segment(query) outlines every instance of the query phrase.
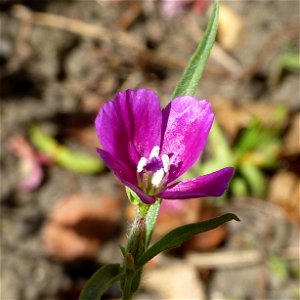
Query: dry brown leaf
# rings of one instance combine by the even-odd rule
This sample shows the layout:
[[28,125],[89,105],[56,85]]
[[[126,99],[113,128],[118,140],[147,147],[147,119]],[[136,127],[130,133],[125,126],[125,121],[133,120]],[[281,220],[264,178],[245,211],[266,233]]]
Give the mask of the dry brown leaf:
[[233,139],[236,136],[240,128],[244,127],[248,124],[250,119],[248,114],[245,110],[241,110],[239,106],[229,99],[222,96],[216,95],[210,99],[219,124]]
[[159,268],[145,270],[144,278],[142,282],[142,286],[146,289],[153,291],[159,294],[160,299],[197,299],[202,300],[206,299],[205,292],[203,284],[200,279],[195,268],[183,262],[178,261],[171,261],[166,265]]
[[118,228],[121,217],[121,205],[119,200],[108,196],[100,195],[85,195],[75,194],[63,199],[53,210],[43,229],[42,236],[46,252],[53,256],[67,261],[82,257],[94,257],[99,249],[102,242],[109,238],[114,236]]
[[[278,126],[278,117],[276,113],[276,109],[279,107],[278,104],[274,104],[266,99],[264,100],[259,101],[261,102],[253,101],[243,101],[240,106],[240,109],[244,111],[248,114],[248,118],[256,117],[259,118],[263,125],[268,126]],[[283,124],[289,120],[283,120]]]
[[[219,95],[214,95],[210,100],[213,106],[213,109],[216,114],[217,119],[222,128],[233,138],[235,138],[240,129],[248,126],[248,125],[254,117],[259,118],[262,124],[266,126],[278,126],[278,118],[275,112],[278,106],[273,104],[267,100],[259,102],[253,101],[244,101],[240,103],[235,103],[231,100],[223,96]],[[283,126],[287,120],[284,120],[282,123]]]
[[295,174],[291,172],[283,170],[277,173],[271,180],[269,190],[269,199],[274,203],[284,208],[289,218],[298,222],[300,222],[300,204],[299,200],[300,196],[299,191],[300,193],[300,178]]
[[218,35],[218,39],[221,45],[228,50],[232,50],[240,46],[243,40],[245,31],[244,28],[244,23],[241,17],[232,9],[228,6],[223,4],[220,5],[219,16]]
[[300,153],[300,113],[299,113],[293,118],[291,126],[284,140],[284,153],[287,155],[299,155]]

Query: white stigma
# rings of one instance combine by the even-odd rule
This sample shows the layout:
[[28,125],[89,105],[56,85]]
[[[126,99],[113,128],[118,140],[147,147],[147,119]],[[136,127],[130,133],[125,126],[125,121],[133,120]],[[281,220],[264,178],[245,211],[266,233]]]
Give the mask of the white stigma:
[[137,166],[137,172],[140,173],[144,170],[143,169],[147,164],[147,159],[145,157],[141,157]]
[[153,174],[151,181],[152,185],[157,188],[160,186],[163,180],[165,174],[163,169],[161,169],[157,171]]
[[160,148],[159,146],[154,146],[150,154],[149,159],[154,158],[152,157],[157,157],[159,156]]
[[161,158],[162,160],[163,165],[163,169],[165,173],[168,173],[170,169],[170,160],[168,155],[167,154],[163,154]]

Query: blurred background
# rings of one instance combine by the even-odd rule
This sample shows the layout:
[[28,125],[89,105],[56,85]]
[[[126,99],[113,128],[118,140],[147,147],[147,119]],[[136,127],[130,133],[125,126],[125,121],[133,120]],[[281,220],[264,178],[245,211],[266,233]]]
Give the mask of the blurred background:
[[[128,204],[122,186],[97,157],[95,149],[99,145],[94,128],[94,120],[100,106],[122,89],[152,88],[160,95],[163,105],[167,104],[186,63],[196,47],[206,27],[212,3],[206,0],[166,1],[118,1],[86,0],[76,1],[44,0],[28,1],[0,0],[1,31],[0,45],[1,149],[1,299],[6,300],[76,300],[85,281],[103,264],[122,261],[118,245],[126,242],[126,232],[136,210]],[[216,115],[216,123],[202,158],[187,175],[193,177],[226,166],[234,166],[236,171],[228,192],[223,198],[163,202],[154,236],[156,240],[174,227],[214,217],[225,212],[235,212],[241,220],[195,237],[174,251],[160,255],[146,265],[141,290],[135,299],[299,299],[299,228],[300,220],[299,189],[300,183],[299,152],[299,1],[259,1],[221,1],[218,36],[196,96],[211,101]],[[115,285],[106,294],[105,299],[118,299],[121,293]]]

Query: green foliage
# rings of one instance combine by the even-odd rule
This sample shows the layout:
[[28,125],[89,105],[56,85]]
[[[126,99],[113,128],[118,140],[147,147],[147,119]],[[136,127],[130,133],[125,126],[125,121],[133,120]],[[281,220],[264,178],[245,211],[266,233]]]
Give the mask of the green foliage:
[[272,273],[273,274],[277,275],[280,279],[285,280],[287,280],[289,277],[289,267],[286,261],[281,258],[282,257],[276,256],[271,256],[270,258],[269,256],[267,263],[269,268]]
[[95,272],[91,278],[88,281],[81,292],[79,300],[100,300],[104,292],[114,283],[120,280],[123,270],[119,264],[109,264],[105,265]]
[[265,196],[266,190],[266,181],[263,170],[277,167],[279,153],[282,142],[280,137],[283,120],[286,118],[287,112],[286,107],[278,107],[273,111],[278,120],[278,126],[269,127],[263,126],[261,121],[254,117],[251,123],[243,130],[239,138],[231,148],[216,120],[211,130],[209,138],[209,146],[211,157],[209,160],[201,165],[197,165],[191,170],[193,176],[197,176],[215,171],[226,166],[231,166],[235,168],[235,175],[229,187],[230,191],[237,197],[244,197],[250,194],[260,197]]
[[231,213],[228,213],[221,216],[212,219],[197,223],[185,225],[177,228],[173,230],[168,233],[157,242],[153,245],[142,255],[138,261],[138,267],[141,267],[151,259],[161,252],[174,248],[179,247],[182,243],[191,238],[196,234],[211,230],[229,221],[234,220],[239,221],[239,218],[235,215]]
[[280,59],[282,68],[287,70],[290,71],[299,71],[300,69],[300,53],[296,51],[290,50],[289,50],[282,53]]

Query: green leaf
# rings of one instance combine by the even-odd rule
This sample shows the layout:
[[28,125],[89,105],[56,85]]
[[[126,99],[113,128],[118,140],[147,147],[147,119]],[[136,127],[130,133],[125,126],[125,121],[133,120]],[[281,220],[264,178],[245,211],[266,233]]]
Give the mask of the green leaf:
[[229,221],[234,220],[239,221],[239,218],[235,215],[231,213],[228,213],[221,216],[212,219],[197,223],[185,225],[177,228],[173,230],[168,233],[162,238],[148,249],[140,258],[137,263],[138,267],[142,267],[146,263],[158,254],[163,251],[178,247],[184,242],[199,233],[211,230]]
[[110,265],[105,265],[98,270],[93,275],[88,281],[81,292],[79,300],[100,300],[103,294],[111,285],[119,280],[123,274],[121,266],[118,264],[108,264]]
[[231,189],[234,196],[237,197],[241,198],[246,197],[248,193],[248,189],[246,181],[241,177],[235,177],[237,178],[233,178],[230,184]]
[[220,127],[216,121],[217,120],[215,120],[210,132],[209,137],[209,146],[212,154],[213,160],[215,160],[219,162],[223,162],[224,166],[224,167],[228,165],[232,165],[234,160],[233,155],[228,142],[225,137]]
[[217,0],[214,5],[213,11],[206,30],[202,39],[197,48],[190,59],[188,64],[184,71],[182,76],[172,96],[172,100],[173,99],[179,96],[186,95],[194,95],[203,73],[205,66],[214,43],[217,31],[218,24],[218,20],[219,4]]
[[161,201],[159,198],[155,203],[151,205],[147,213],[146,224],[146,246],[148,246],[151,240],[152,235],[156,221],[159,211],[161,203]]
[[104,167],[103,163],[100,158],[94,157],[90,155],[78,152],[73,151],[66,147],[60,144],[52,137],[44,133],[36,126],[32,126],[29,131],[30,139],[35,147],[40,151],[46,154],[52,158],[60,165],[69,170],[80,173],[96,173],[102,171]]
[[104,167],[102,162],[100,158],[89,156],[91,155],[76,152],[69,149],[63,146],[61,146],[60,150],[57,154],[56,159],[58,164],[71,171],[79,173],[97,173],[101,171]]
[[298,52],[292,52],[290,51],[283,54],[282,53],[281,62],[283,68],[292,71],[296,71],[300,69],[300,53]]
[[263,173],[257,167],[252,164],[248,163],[245,163],[241,165],[239,169],[242,175],[248,183],[253,194],[258,197],[262,197],[265,195],[266,191],[266,181]]
[[278,256],[270,256],[267,261],[267,264],[270,269],[270,272],[271,270],[272,274],[276,274],[279,278],[283,280],[287,280],[289,277],[289,268],[287,262],[280,257]]

